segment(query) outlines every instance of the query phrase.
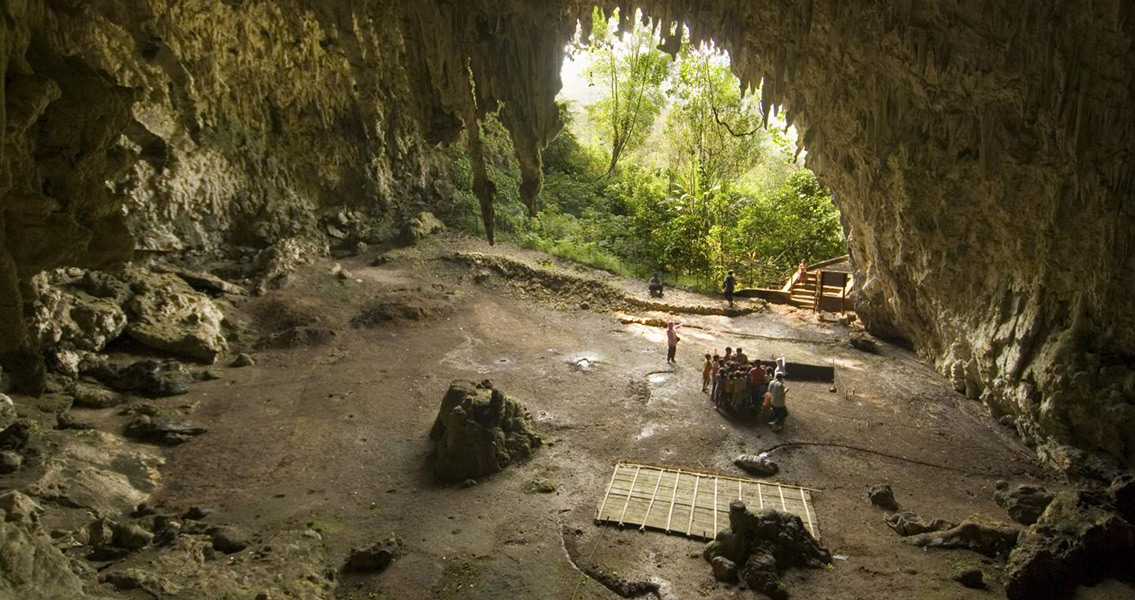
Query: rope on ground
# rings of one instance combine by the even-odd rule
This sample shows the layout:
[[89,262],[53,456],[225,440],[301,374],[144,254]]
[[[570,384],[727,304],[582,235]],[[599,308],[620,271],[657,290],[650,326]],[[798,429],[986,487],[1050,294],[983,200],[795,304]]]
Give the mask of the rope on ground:
[[990,475],[989,472],[970,471],[965,469],[932,463],[904,457],[857,446],[831,442],[785,442],[764,450],[761,454],[768,454],[774,451],[790,447],[796,447],[809,446],[838,448],[852,450],[876,455],[891,459],[929,467],[958,472],[970,475]]

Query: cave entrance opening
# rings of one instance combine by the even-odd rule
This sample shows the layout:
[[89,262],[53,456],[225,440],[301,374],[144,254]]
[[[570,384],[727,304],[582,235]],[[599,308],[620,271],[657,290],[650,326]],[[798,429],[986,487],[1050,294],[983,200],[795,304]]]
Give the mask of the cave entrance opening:
[[[639,277],[659,272],[664,280],[706,291],[717,291],[726,272],[733,271],[741,288],[783,288],[800,266],[847,255],[840,216],[827,189],[806,166],[807,152],[782,112],[762,101],[761,88],[745,88],[732,69],[730,52],[712,42],[695,42],[686,26],[652,20],[638,10],[631,15],[594,9],[589,22],[579,22],[574,39],[567,45],[561,73],[563,88],[557,100],[565,128],[544,152],[544,181],[539,214],[524,222],[523,241],[546,251]],[[505,221],[523,217],[520,205],[499,211]],[[519,223],[503,222],[500,231],[516,230]]]

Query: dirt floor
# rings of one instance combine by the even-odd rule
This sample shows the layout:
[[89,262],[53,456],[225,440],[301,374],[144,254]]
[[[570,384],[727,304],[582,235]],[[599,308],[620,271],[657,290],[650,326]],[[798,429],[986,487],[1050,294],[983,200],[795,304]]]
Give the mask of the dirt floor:
[[[449,236],[390,253],[390,261],[370,267],[374,253],[341,261],[353,278],[333,277],[330,262],[320,262],[294,275],[288,288],[238,303],[248,329],[240,342],[258,358],[255,367],[217,370],[224,376],[169,402],[197,405],[192,419],[211,431],[170,451],[156,504],[212,507],[221,521],[242,524],[265,537],[277,530],[308,526],[323,531],[335,557],[394,533],[405,542],[405,554],[379,576],[342,576],[338,595],[350,599],[451,598],[614,598],[616,594],[579,571],[572,562],[590,562],[626,581],[661,580],[666,598],[745,598],[753,592],[715,583],[699,541],[596,524],[592,521],[615,460],[624,459],[741,475],[731,459],[789,443],[771,455],[782,467],[776,481],[818,489],[814,497],[823,542],[837,557],[831,570],[790,572],[785,581],[793,597],[845,599],[1001,598],[1001,564],[968,551],[921,550],[903,543],[864,496],[871,484],[890,483],[901,506],[919,514],[957,521],[975,513],[1008,522],[991,497],[997,479],[1061,486],[982,406],[954,392],[944,379],[910,352],[884,344],[877,356],[854,350],[846,342],[847,328],[782,306],[742,317],[684,315],[677,366],[667,367],[663,329],[622,321],[666,315],[612,309],[577,295],[560,296],[501,273],[444,258],[457,250],[504,254],[545,268],[603,280],[645,297],[638,283],[560,263],[536,253]],[[437,485],[429,472],[429,430],[449,381],[487,379],[528,406],[546,443],[529,462],[466,487]],[[723,417],[700,389],[702,354],[741,345],[750,357],[836,365],[837,385],[789,381],[790,418],[783,432]],[[982,566],[993,591],[967,590],[949,578],[961,566]],[[1132,589],[1107,583],[1082,593],[1083,598],[1131,597]],[[712,298],[674,292],[666,299],[709,306],[721,303]],[[529,493],[525,486],[537,478],[555,483],[554,494]],[[852,446],[904,459],[837,446]]]

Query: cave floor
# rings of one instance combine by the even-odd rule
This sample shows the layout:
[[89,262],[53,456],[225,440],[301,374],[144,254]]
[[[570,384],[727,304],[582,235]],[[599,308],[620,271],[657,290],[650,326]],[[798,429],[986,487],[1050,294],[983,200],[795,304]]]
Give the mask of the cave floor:
[[[968,551],[927,551],[904,544],[883,522],[883,513],[864,500],[870,484],[890,483],[901,506],[921,515],[958,521],[973,513],[1008,522],[991,497],[997,479],[1059,486],[1020,442],[979,404],[955,393],[933,369],[905,350],[883,344],[879,354],[865,354],[846,345],[846,327],[779,307],[746,317],[685,316],[677,366],[667,367],[662,329],[621,322],[613,312],[578,309],[579,298],[550,298],[439,257],[456,249],[505,253],[527,260],[552,260],[535,253],[449,236],[393,253],[394,261],[372,268],[370,255],[341,261],[360,282],[330,276],[328,260],[303,268],[285,289],[239,302],[235,312],[246,317],[245,343],[281,324],[315,321],[337,333],[327,345],[256,351],[257,365],[241,369],[219,369],[224,379],[196,385],[175,403],[197,405],[192,418],[211,432],[169,451],[156,504],[213,507],[219,520],[241,524],[265,537],[276,530],[312,527],[323,532],[334,557],[396,533],[405,543],[405,554],[379,576],[340,576],[340,598],[615,598],[614,593],[575,569],[565,548],[564,531],[577,531],[578,557],[626,580],[663,579],[670,598],[754,597],[753,592],[715,583],[698,541],[597,525],[592,520],[613,461],[624,459],[742,475],[731,459],[787,442],[844,444],[937,465],[940,469],[840,447],[795,446],[772,453],[782,470],[775,480],[812,488],[824,543],[839,558],[828,571],[792,571],[785,576],[789,592],[800,598],[984,598],[1003,594],[963,588],[948,578],[959,566],[982,566],[994,591],[1001,588],[1001,564]],[[489,380],[529,408],[546,443],[528,462],[465,487],[436,485],[428,467],[428,434],[447,384],[454,379]],[[701,355],[728,345],[743,346],[751,357],[770,358],[783,352],[790,362],[834,361],[838,371],[835,393],[825,384],[790,382],[790,418],[783,432],[721,416],[700,388]],[[349,324],[362,305],[393,293],[425,298],[429,317],[362,328]],[[525,486],[537,478],[555,483],[554,494],[525,493]],[[1106,597],[1102,585],[1085,597]]]

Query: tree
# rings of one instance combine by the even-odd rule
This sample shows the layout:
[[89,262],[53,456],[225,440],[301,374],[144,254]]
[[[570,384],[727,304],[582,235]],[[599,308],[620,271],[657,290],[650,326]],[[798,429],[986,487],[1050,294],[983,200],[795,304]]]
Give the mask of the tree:
[[636,14],[630,31],[619,36],[617,10],[609,20],[600,8],[594,8],[592,18],[592,27],[589,44],[577,46],[577,50],[585,53],[591,62],[584,73],[592,85],[603,86],[606,93],[604,97],[588,107],[589,114],[597,129],[603,134],[609,152],[608,175],[612,174],[624,154],[641,146],[646,139],[667,101],[661,89],[669,73],[670,57],[658,49],[659,39],[656,27],[643,25]]

